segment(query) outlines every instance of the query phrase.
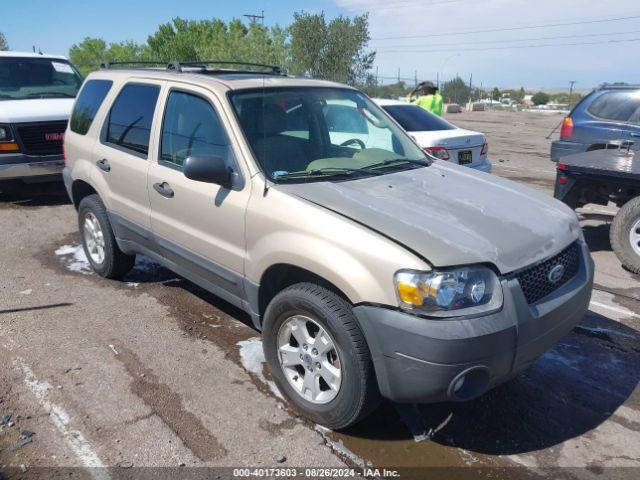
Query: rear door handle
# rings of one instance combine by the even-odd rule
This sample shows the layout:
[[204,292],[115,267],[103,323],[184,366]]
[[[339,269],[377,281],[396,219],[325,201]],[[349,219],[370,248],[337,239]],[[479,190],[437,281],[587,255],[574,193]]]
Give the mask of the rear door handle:
[[96,164],[99,168],[105,172],[109,172],[111,168],[107,159],[104,159],[97,161]]
[[160,183],[155,183],[153,186],[156,191],[161,195],[166,198],[173,198],[174,194],[174,192],[171,188],[169,184],[167,182],[164,182]]

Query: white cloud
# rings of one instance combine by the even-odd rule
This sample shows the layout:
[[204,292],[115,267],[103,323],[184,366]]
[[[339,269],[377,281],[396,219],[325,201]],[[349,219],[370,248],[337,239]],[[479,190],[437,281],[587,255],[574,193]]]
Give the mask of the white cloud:
[[[587,88],[605,81],[640,82],[640,63],[636,60],[640,41],[586,45],[585,42],[603,42],[614,40],[640,39],[640,18],[613,21],[507,31],[464,34],[458,32],[587,21],[636,16],[640,16],[640,6],[636,0],[613,0],[606,2],[591,0],[431,0],[426,1],[404,0],[335,0],[336,4],[351,13],[370,12],[371,46],[378,50],[377,61],[380,76],[396,76],[399,67],[402,77],[413,78],[416,70],[419,79],[435,79],[438,71],[448,78],[458,73],[467,80],[472,73],[474,83],[495,86],[564,87],[571,80],[578,80],[578,87]],[[518,45],[535,45],[549,44],[545,48],[504,48]],[[421,38],[394,38],[414,35],[433,35]],[[548,39],[560,36],[567,38]]]

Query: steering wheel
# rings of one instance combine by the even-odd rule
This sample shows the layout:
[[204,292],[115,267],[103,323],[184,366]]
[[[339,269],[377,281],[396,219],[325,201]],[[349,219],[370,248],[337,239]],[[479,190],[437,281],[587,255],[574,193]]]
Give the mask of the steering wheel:
[[366,149],[366,144],[361,140],[357,138],[352,138],[340,144],[341,147],[346,147],[353,144],[358,144],[362,150]]

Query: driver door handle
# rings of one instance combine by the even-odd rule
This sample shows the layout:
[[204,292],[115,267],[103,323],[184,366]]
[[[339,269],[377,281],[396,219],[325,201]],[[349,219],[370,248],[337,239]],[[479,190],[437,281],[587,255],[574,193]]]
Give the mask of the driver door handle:
[[155,183],[153,186],[156,191],[161,195],[166,198],[173,198],[174,194],[174,192],[171,188],[169,184],[167,182],[164,182],[160,183]]
[[102,159],[97,161],[96,160],[96,165],[102,170],[105,172],[109,172],[111,168],[109,163],[107,159]]

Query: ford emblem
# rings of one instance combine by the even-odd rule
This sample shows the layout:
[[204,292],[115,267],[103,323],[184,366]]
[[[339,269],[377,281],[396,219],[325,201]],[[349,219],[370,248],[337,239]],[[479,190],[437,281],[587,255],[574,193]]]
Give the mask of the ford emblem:
[[565,268],[563,264],[558,264],[551,268],[547,276],[549,282],[553,284],[555,284],[559,282],[562,278],[565,272]]

